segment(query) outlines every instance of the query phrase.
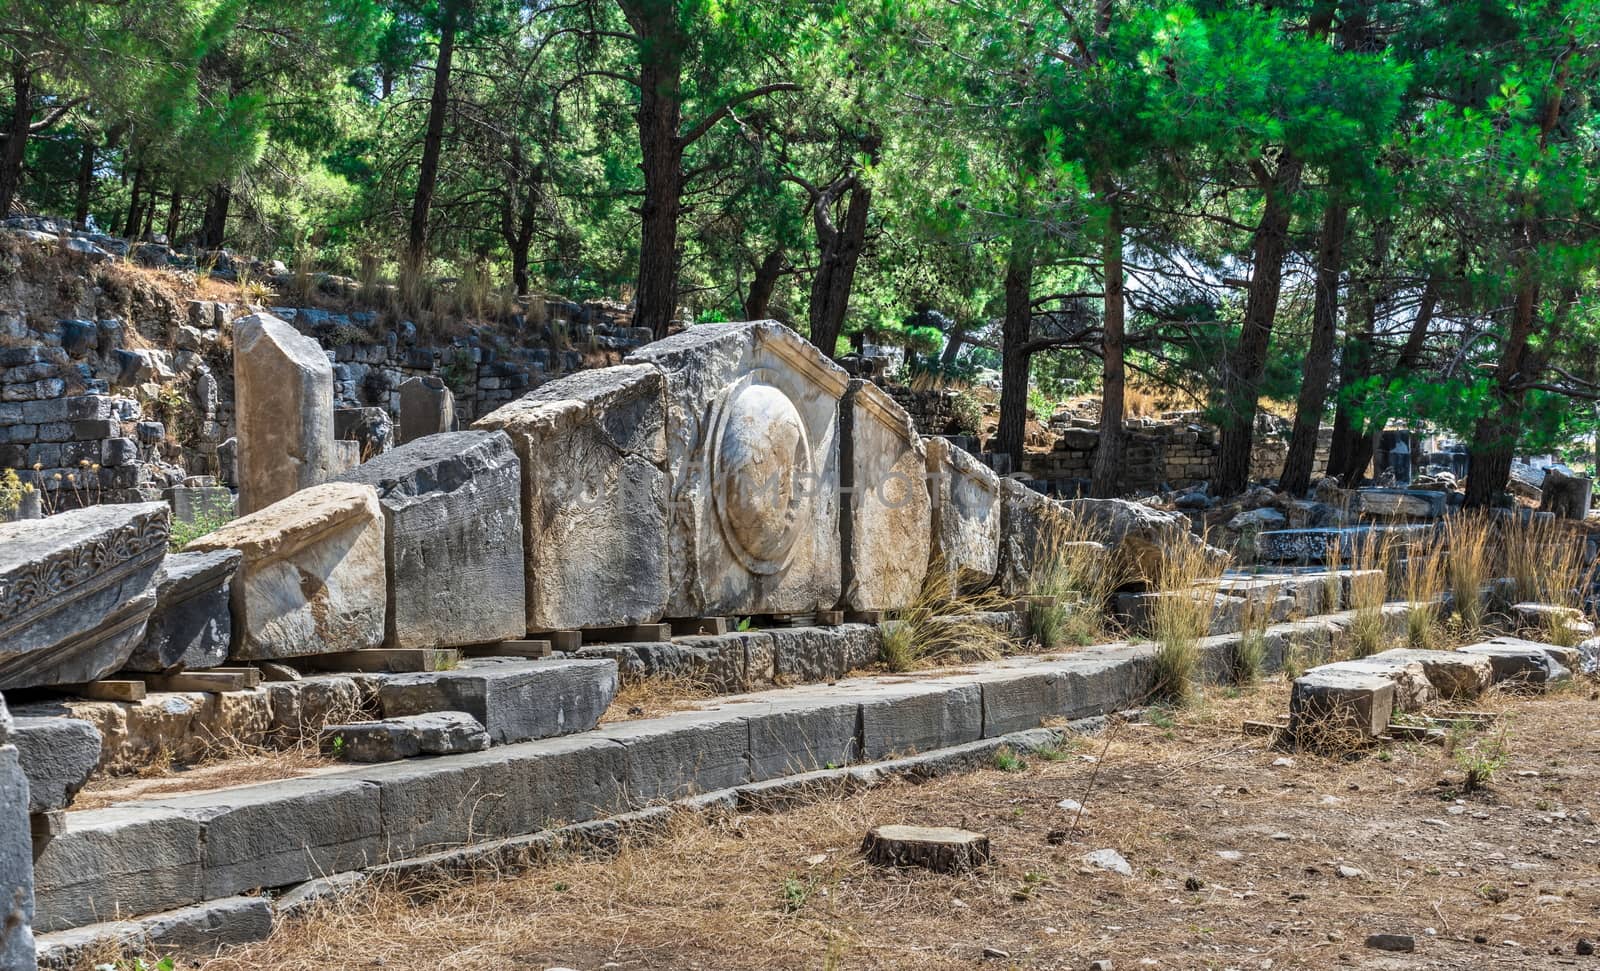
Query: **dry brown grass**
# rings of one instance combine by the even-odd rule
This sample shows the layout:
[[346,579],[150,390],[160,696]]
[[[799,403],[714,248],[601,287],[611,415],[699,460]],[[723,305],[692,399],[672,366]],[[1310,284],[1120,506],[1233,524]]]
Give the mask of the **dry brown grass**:
[[170,757],[153,760],[147,768],[132,777],[96,777],[78,794],[71,807],[74,811],[101,808],[120,802],[207,791],[295,778],[338,767],[344,763],[320,754],[313,745],[298,745],[284,750],[251,749],[212,761],[186,766],[176,764]]
[[[1132,968],[1284,968],[1558,968],[1552,946],[1570,957],[1576,936],[1590,935],[1599,898],[1589,828],[1573,822],[1579,813],[1600,814],[1600,796],[1588,782],[1600,767],[1594,701],[1558,696],[1516,700],[1510,761],[1482,794],[1461,793],[1462,771],[1439,745],[1401,744],[1353,760],[1296,753],[1293,767],[1273,767],[1280,753],[1238,733],[1239,720],[1283,710],[1287,687],[1277,683],[1249,696],[1176,713],[1168,726],[1129,726],[1059,762],[1029,757],[1024,771],[988,770],[916,784],[896,783],[772,815],[680,817],[655,845],[626,844],[612,857],[565,859],[510,879],[471,879],[417,889],[373,888],[282,926],[271,940],[210,959],[206,971],[307,971],[381,967],[389,971],[546,968],[753,971],[771,969],[1080,969],[1099,958]],[[966,826],[990,835],[996,862],[960,877],[871,868],[856,851],[866,829],[887,822]],[[1397,957],[1362,948],[1364,936],[1380,931],[1416,935],[1419,953]],[[1135,876],[1124,877],[1083,866],[1083,853],[1113,847],[1129,860]],[[1066,797],[1087,805],[1077,824],[1055,804]],[[983,961],[983,948],[1004,949],[1009,959]],[[1341,863],[1361,868],[1359,877],[1338,877]],[[1575,723],[1574,704],[1591,713]]]
[[1224,564],[1216,562],[1202,536],[1199,543],[1170,543],[1163,547],[1155,587],[1156,595],[1150,609],[1150,636],[1155,645],[1155,698],[1180,705],[1193,701],[1199,675],[1200,641],[1209,635]]
[[1008,631],[994,626],[985,615],[1011,609],[1011,602],[996,591],[962,592],[942,560],[936,560],[930,566],[916,601],[896,612],[893,618],[880,622],[881,658],[889,672],[907,672],[941,665],[993,660],[1019,650],[1022,645]]
[[715,696],[717,692],[709,685],[685,676],[654,676],[650,677],[624,677],[614,700],[600,719],[601,725],[644,718],[658,717],[694,707],[696,703]]
[[1350,580],[1348,608],[1353,614],[1347,637],[1349,653],[1355,657],[1365,657],[1380,651],[1385,647],[1385,622],[1383,612],[1391,584],[1389,576],[1393,563],[1393,551],[1386,534],[1371,529],[1354,538],[1348,564],[1353,573]]
[[1083,646],[1110,638],[1108,605],[1113,594],[1131,574],[1131,565],[1109,547],[1107,530],[1075,508],[1042,537],[1027,593],[1045,600],[1029,602],[1029,629],[1044,651],[1053,651],[1070,645]]
[[1487,612],[1484,594],[1494,567],[1491,543],[1491,524],[1487,515],[1479,513],[1462,513],[1446,519],[1445,540],[1449,550],[1447,581],[1452,597],[1457,624],[1465,636],[1474,636],[1482,630],[1487,620]]

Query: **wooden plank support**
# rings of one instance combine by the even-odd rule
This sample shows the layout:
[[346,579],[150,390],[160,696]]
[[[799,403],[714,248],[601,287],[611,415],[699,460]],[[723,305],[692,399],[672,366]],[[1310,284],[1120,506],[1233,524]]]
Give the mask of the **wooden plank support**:
[[224,669],[220,668],[167,675],[148,674],[142,676],[149,690],[161,692],[210,692],[214,693],[247,690],[260,684],[260,672],[255,669]]
[[285,659],[286,663],[318,670],[375,673],[415,673],[448,670],[459,664],[460,652],[455,649],[408,648],[404,649],[374,649],[314,655]]
[[627,626],[585,628],[581,630],[582,643],[631,642],[668,642],[672,636],[671,624],[665,623],[652,623]]
[[1246,720],[1242,724],[1242,734],[1253,736],[1271,736],[1284,727],[1280,723]]
[[64,691],[91,700],[129,702],[139,702],[147,696],[148,689],[144,680],[124,679],[102,680],[92,682],[63,686]]
[[472,657],[499,657],[542,658],[550,656],[552,652],[551,640],[546,639],[518,639],[500,642],[474,645],[462,649],[463,653]]
[[673,618],[668,621],[673,636],[723,635],[732,631],[735,625],[733,619],[725,616]]
[[882,622],[885,616],[885,612],[880,610],[868,610],[864,611],[843,611],[843,622],[876,625]]

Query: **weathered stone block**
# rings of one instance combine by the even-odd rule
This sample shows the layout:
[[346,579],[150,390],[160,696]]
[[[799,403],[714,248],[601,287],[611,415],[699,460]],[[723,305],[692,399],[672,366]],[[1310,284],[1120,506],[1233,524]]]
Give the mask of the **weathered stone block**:
[[327,873],[360,868],[378,862],[380,819],[377,787],[351,779],[326,777],[280,780],[271,783],[147,802],[151,808],[176,810],[199,820],[203,829],[201,899],[224,897],[256,888],[288,885]]
[[616,663],[601,659],[550,659],[530,661],[480,660],[465,663],[457,670],[386,677],[379,688],[378,699],[385,718],[441,711],[462,711],[481,721],[496,745],[586,731],[594,727],[616,693],[618,685]]
[[231,645],[232,621],[230,606],[230,583],[243,558],[237,550],[227,549],[204,552],[169,554],[158,579],[156,606],[143,640],[124,665],[129,671],[160,672],[176,668],[186,670],[216,667],[227,659]]
[[1446,503],[1445,492],[1383,488],[1357,490],[1353,493],[1352,512],[1357,516],[1373,518],[1402,520],[1417,519],[1438,519],[1444,515]]
[[1002,592],[1008,595],[1019,595],[1035,592],[1037,582],[1061,553],[1068,540],[1069,520],[1060,503],[1014,479],[1003,479],[1002,484],[1001,526],[998,575]]
[[0,699],[0,928],[0,969],[30,969],[34,967],[35,879],[28,815],[30,802],[29,783],[20,765],[17,748],[8,743],[10,717]]
[[668,593],[668,492],[665,381],[654,367],[627,365],[580,373],[554,381],[478,420],[474,428],[504,430],[511,438],[522,465],[527,630],[629,625],[659,620],[666,610]]
[[458,432],[423,437],[381,455],[340,479],[375,487],[384,515],[387,592],[385,644],[393,648],[433,648],[492,642],[520,637],[525,631],[523,519],[520,513],[521,470],[509,437],[499,432]]
[[234,341],[235,410],[238,445],[239,508],[245,513],[253,513],[296,492],[327,480],[335,467],[332,366],[318,343],[271,314],[255,314],[236,321]]
[[840,472],[842,500],[840,514],[843,603],[853,610],[882,610],[905,606],[917,600],[926,574],[931,527],[931,500],[926,484],[926,451],[907,412],[873,383],[854,379],[840,403]]
[[669,521],[670,616],[788,613],[834,607],[840,594],[838,427],[838,402],[849,380],[845,372],[792,330],[774,321],[699,325],[635,351],[626,361],[658,367],[667,383],[666,439],[675,513]]
[[943,568],[953,586],[982,586],[992,580],[998,568],[1001,519],[1000,479],[967,452],[938,437],[926,440],[928,485],[932,503],[931,520],[930,569]]
[[20,763],[28,781],[28,812],[35,813],[66,809],[100,761],[102,734],[89,722],[65,717],[17,717],[10,740],[18,750]]
[[1312,671],[1293,681],[1290,705],[1290,730],[1298,732],[1327,732],[1352,731],[1365,738],[1373,738],[1386,732],[1394,709],[1395,697],[1395,681],[1381,675],[1342,671]]
[[376,493],[371,487],[347,482],[312,487],[235,521],[190,543],[190,552],[237,548],[244,558],[232,586],[235,659],[263,660],[373,648],[382,644],[386,609],[383,519]]
[[439,755],[478,751],[489,747],[490,739],[482,724],[466,713],[443,711],[371,721],[324,726],[321,733],[321,749],[349,761],[370,763],[396,761],[421,755]]
[[140,806],[70,813],[66,830],[40,846],[35,862],[38,929],[55,931],[123,917],[159,912],[202,900],[201,871],[201,826],[197,819],[179,811]]
[[1442,698],[1459,699],[1475,697],[1493,683],[1493,668],[1491,660],[1487,657],[1455,651],[1407,649],[1394,649],[1372,656],[1373,661],[1393,659],[1421,665],[1427,679]]
[[1570,679],[1571,672],[1550,649],[1536,643],[1505,638],[1459,648],[1460,652],[1488,658],[1492,666],[1494,681],[1537,686]]
[[0,688],[18,688],[90,681],[119,669],[144,635],[145,626],[155,602],[155,580],[167,548],[168,510],[163,502],[89,507],[38,520],[26,520],[0,525]]
[[426,436],[452,431],[455,427],[455,413],[453,393],[440,378],[433,376],[411,377],[401,383],[399,390],[399,444],[406,444]]

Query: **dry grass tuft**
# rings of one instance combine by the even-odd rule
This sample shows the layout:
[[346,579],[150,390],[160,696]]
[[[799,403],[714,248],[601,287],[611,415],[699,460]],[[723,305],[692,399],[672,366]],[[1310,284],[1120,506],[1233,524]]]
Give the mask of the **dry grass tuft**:
[[1108,549],[1108,531],[1075,509],[1040,541],[1044,551],[1039,554],[1028,592],[1046,600],[1029,602],[1029,628],[1044,650],[1053,651],[1069,645],[1086,646],[1108,638],[1107,608],[1114,591],[1130,576],[1130,565]]
[[943,563],[937,561],[930,566],[917,601],[898,611],[896,617],[880,623],[882,661],[891,672],[906,672],[943,664],[991,660],[1016,652],[1020,645],[1009,630],[995,625],[987,614],[1011,610],[1011,604],[996,592],[962,593]]
[[1156,646],[1154,697],[1180,706],[1193,700],[1199,672],[1201,640],[1208,636],[1219,590],[1222,564],[1217,563],[1204,541],[1197,543],[1171,543],[1162,548],[1154,599],[1150,610],[1150,635]]
[[1436,649],[1444,646],[1439,613],[1448,567],[1448,556],[1443,547],[1443,537],[1436,537],[1430,542],[1413,547],[1403,565],[1401,581],[1401,595],[1409,608],[1407,616],[1407,642],[1411,648]]
[[1390,582],[1388,578],[1392,563],[1392,550],[1385,533],[1369,529],[1354,538],[1350,556],[1349,608],[1354,614],[1348,631],[1350,654],[1354,657],[1365,657],[1383,650],[1385,638],[1384,605],[1387,601]]
[[686,676],[657,676],[643,677],[625,676],[613,701],[600,720],[601,725],[631,720],[656,717],[691,708],[698,702],[714,697],[718,693],[712,686]]
[[1444,532],[1448,555],[1446,575],[1454,606],[1455,617],[1464,636],[1471,637],[1481,632],[1487,619],[1485,591],[1492,575],[1493,561],[1491,554],[1491,524],[1487,515],[1473,512],[1460,514],[1446,518]]

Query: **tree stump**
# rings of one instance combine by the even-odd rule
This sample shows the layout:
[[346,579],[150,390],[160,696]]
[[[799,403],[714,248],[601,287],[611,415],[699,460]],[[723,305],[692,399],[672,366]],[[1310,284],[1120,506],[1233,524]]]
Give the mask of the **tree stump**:
[[884,867],[916,866],[942,873],[960,873],[988,863],[990,859],[990,843],[987,835],[957,828],[887,825],[874,828],[864,838],[862,849],[869,863]]

